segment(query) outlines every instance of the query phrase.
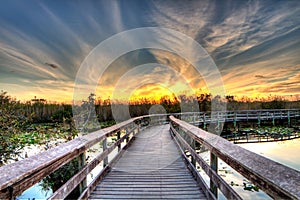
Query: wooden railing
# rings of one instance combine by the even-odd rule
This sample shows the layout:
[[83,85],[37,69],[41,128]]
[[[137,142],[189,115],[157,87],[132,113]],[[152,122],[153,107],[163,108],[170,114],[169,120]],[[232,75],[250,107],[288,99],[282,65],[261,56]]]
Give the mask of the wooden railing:
[[[259,155],[249,151],[226,140],[217,135],[209,133],[175,117],[170,116],[171,131],[180,148],[183,153],[187,151],[192,157],[192,161],[190,162],[190,168],[192,168],[195,176],[201,184],[202,190],[207,191],[207,196],[212,199],[217,198],[217,188],[229,199],[242,199],[222,178],[218,173],[217,167],[218,159],[222,160],[250,181],[275,199],[296,199],[300,198],[300,172]],[[197,154],[195,150],[195,142],[196,142],[206,147],[210,152],[210,165],[205,162],[202,157]],[[210,178],[210,187],[206,184],[195,168],[195,163],[198,163]]]
[[[79,164],[80,168],[78,172],[50,197],[50,199],[59,199],[66,198],[76,187],[80,186],[80,198],[87,198],[96,185],[110,169],[111,164],[121,155],[142,127],[165,123],[171,120],[171,129],[177,141],[184,149],[189,151],[193,158],[193,161],[198,163],[211,178],[211,188],[202,183],[203,188],[208,188],[207,195],[213,197],[217,187],[229,198],[234,198],[239,199],[239,197],[225,182],[217,173],[217,167],[216,163],[217,157],[221,159],[269,194],[273,197],[290,198],[300,198],[300,177],[299,172],[248,151],[231,143],[216,135],[214,135],[173,117],[168,118],[169,114],[163,114],[161,115],[152,115],[137,117],[104,129],[99,130],[84,136],[75,139],[42,153],[14,163],[0,167],[0,199],[13,199],[19,195],[24,191],[72,160],[79,157]],[[190,136],[195,142],[200,143],[208,148],[211,152],[212,166],[208,166],[194,150],[191,145],[184,140],[181,134]],[[102,142],[103,151],[91,161],[86,164],[85,152],[93,146]],[[103,169],[93,181],[88,185],[86,185],[86,179],[88,174],[102,162],[103,164]],[[269,111],[269,113],[277,113],[276,116],[299,116],[299,110],[282,110],[280,111]],[[187,120],[190,116],[196,120],[196,113],[186,113],[176,115]],[[119,153],[108,164],[108,157],[116,147]],[[113,137],[118,138],[109,146],[107,142],[107,137]],[[247,112],[243,116],[251,117],[251,112]],[[242,114],[236,111],[235,118]],[[196,175],[198,170],[192,170]],[[230,113],[224,114],[228,116],[232,116]],[[193,169],[193,165],[188,166]]]
[[[86,198],[93,189],[95,185],[110,169],[110,165],[108,162],[108,155],[116,148],[118,148],[118,153],[115,158],[117,158],[133,139],[135,134],[139,132],[139,130],[145,126],[161,123],[166,120],[166,116],[158,115],[147,116],[137,117],[115,125],[107,128],[96,131],[87,135],[82,136],[44,152],[20,161],[0,167],[0,199],[13,199],[30,187],[39,182],[45,177],[49,175],[62,166],[79,156],[79,164],[81,168],[77,174],[76,174],[60,188],[54,192],[50,199],[61,199],[65,198],[79,185],[81,189],[81,198]],[[85,152],[90,148],[99,143],[102,143],[103,151],[88,163],[85,163]],[[88,174],[101,162],[103,162],[103,168],[101,173],[86,187],[86,179]],[[107,142],[107,138],[113,136],[118,138],[112,145],[108,146]],[[120,145],[125,141],[127,142],[124,146]]]
[[178,113],[172,114],[176,117],[183,120],[196,125],[200,123],[206,123],[204,124],[223,122],[228,122],[251,121],[256,121],[259,123],[264,120],[271,120],[274,122],[279,119],[286,119],[289,124],[291,119],[300,117],[300,109],[270,109],[268,110],[248,110],[226,111],[203,112],[194,112]]

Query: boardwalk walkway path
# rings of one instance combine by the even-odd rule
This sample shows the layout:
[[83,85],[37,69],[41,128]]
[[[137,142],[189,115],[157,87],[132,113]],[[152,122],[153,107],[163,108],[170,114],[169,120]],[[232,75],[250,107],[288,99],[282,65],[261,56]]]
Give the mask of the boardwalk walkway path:
[[[222,160],[244,177],[274,199],[300,199],[300,172],[245,149],[228,141],[217,135],[203,130],[197,127],[197,123],[205,124],[207,120],[204,113],[202,123],[197,113],[179,113],[177,117],[167,115],[150,115],[135,117],[111,126],[74,139],[39,154],[11,164],[0,167],[0,199],[14,199],[22,194],[26,190],[72,160],[77,162],[81,169],[58,189],[54,192],[49,199],[66,199],[73,192],[80,193],[79,199],[203,199],[217,199],[220,191],[228,199],[244,199],[243,194],[239,194],[235,189],[218,174],[218,159]],[[268,120],[269,116],[280,116],[280,119],[287,119],[289,126],[294,121],[299,119],[300,110],[261,110],[259,111],[243,111],[235,112],[217,113],[218,117],[226,116],[226,123],[233,119],[234,124],[241,119],[247,121],[258,115],[255,120]],[[100,144],[104,150],[100,152],[90,161],[86,162],[86,152],[93,147]],[[201,145],[210,151],[210,161],[208,164],[198,153],[195,147]],[[87,179],[90,173],[101,164],[105,166],[99,174],[87,186]],[[202,178],[197,169],[199,165],[209,178],[209,183]],[[217,122],[223,122],[218,118]],[[158,125],[168,123],[170,125]],[[215,123],[214,119],[209,122]]]
[[89,198],[92,199],[206,199],[203,193],[187,168],[174,142],[171,138],[169,131],[169,125],[153,126],[145,130],[136,135],[136,139],[123,155],[113,167],[111,172],[105,177],[103,181],[98,184],[96,188],[91,194]]

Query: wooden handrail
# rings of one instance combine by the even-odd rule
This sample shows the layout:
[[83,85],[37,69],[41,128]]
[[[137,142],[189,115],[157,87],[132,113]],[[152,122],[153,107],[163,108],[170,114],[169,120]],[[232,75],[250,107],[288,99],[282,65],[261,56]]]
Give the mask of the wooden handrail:
[[125,127],[140,121],[145,118],[147,118],[150,116],[144,116],[140,117],[136,117],[107,128],[99,130],[84,136],[77,138],[44,152],[40,153],[36,155],[17,162],[0,167],[0,199],[11,199],[19,195],[24,191],[33,185],[37,183],[45,177],[49,175],[57,169],[69,162],[81,154],[86,150],[102,140],[107,137]]
[[238,172],[253,183],[258,186],[273,198],[288,199],[296,199],[300,198],[300,172],[264,157],[249,151],[237,145],[233,144],[219,136],[205,131],[192,125],[171,116],[170,119],[172,125],[182,130],[183,131],[196,141],[202,144],[210,150],[216,156],[221,159]]
[[[281,119],[285,119],[298,118],[300,117],[300,110],[298,109],[271,109],[269,110],[247,110],[227,111],[223,111],[201,112],[195,112],[177,113],[171,114],[174,116],[178,118],[185,119],[192,119],[193,117],[193,121],[202,122],[204,122],[204,118],[205,116],[207,122],[210,122],[212,120],[218,120],[222,122],[238,121],[259,120]],[[195,119],[198,118],[197,120]]]
[[[133,118],[123,122],[107,128],[99,130],[84,136],[75,139],[44,152],[20,161],[0,167],[0,198],[11,199],[21,194],[22,192],[38,182],[59,168],[85,152],[89,148],[106,138],[132,124],[138,123],[144,120],[157,117],[158,120],[154,119],[154,123],[164,121],[164,119],[171,114],[160,114],[156,115],[150,115]],[[229,142],[224,142],[224,139],[212,134],[210,134],[187,123],[179,120],[173,117],[169,117],[174,125],[175,123],[183,129],[197,141],[204,144],[221,159],[228,163],[230,159],[229,165],[236,166],[233,168],[241,168],[241,174],[246,173],[255,174],[251,180],[252,174],[249,180],[255,182],[256,179],[260,181],[259,177],[264,174],[262,183],[257,185],[263,188],[269,188],[270,191],[275,190],[275,197],[278,192],[283,194],[287,193],[287,197],[290,194],[295,195],[291,191],[296,190],[300,191],[299,184],[294,181],[299,179],[299,172],[289,170],[286,172],[283,170],[291,169],[250,152],[244,150],[236,154],[235,153],[240,151],[241,147],[234,146]],[[255,159],[256,164],[257,163],[272,165],[269,172],[252,165],[249,159]],[[281,116],[283,111],[289,112],[289,116],[299,116],[300,110],[266,110],[269,112],[280,112]],[[283,183],[279,183],[281,179],[286,181],[288,176],[291,176],[292,184]],[[281,172],[274,177],[270,171],[277,171]],[[296,188],[294,189],[285,189],[286,185]],[[187,113],[179,115],[187,115],[192,113]],[[104,153],[100,158],[105,157]],[[82,173],[79,179],[82,180]],[[236,155],[231,156],[231,152]],[[119,146],[119,143],[113,146]],[[109,148],[106,153],[109,153]],[[225,154],[223,148],[225,148]],[[273,185],[272,181],[275,181]],[[299,193],[295,193],[299,196]],[[219,143],[218,141],[223,141]]]
[[[182,146],[187,150],[189,151],[191,155],[204,171],[210,178],[214,183],[214,184],[218,186],[224,195],[227,199],[243,199],[233,190],[234,189],[228,185],[222,178],[222,177],[215,172],[205,161],[202,157],[198,155],[194,149],[185,141],[175,129],[171,125],[171,131],[174,135],[178,145],[182,152],[183,152]],[[201,189],[205,190],[209,187],[204,187]],[[205,183],[206,182],[202,181],[201,185],[204,185]],[[209,200],[213,197],[209,196]]]
[[133,129],[129,131],[121,138],[112,145],[97,156],[90,162],[86,165],[76,174],[67,182],[54,193],[49,199],[49,200],[56,199],[65,199],[69,193],[71,193],[81,181],[86,178],[87,174],[88,174],[102,161],[120,144],[133,132],[134,132],[135,127]]

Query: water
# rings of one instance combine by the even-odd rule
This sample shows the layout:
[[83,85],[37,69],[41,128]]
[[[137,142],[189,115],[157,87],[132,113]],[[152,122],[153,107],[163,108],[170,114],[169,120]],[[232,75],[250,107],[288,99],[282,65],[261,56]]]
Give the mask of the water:
[[275,142],[259,143],[237,144],[240,146],[246,149],[261,155],[275,161],[300,171],[300,138],[297,139],[284,141]]
[[[260,143],[253,143],[237,144],[240,146],[248,150],[261,155],[268,158],[272,160],[300,171],[300,154],[297,152],[300,152],[300,138],[296,139],[283,141],[274,142]],[[266,194],[260,190],[257,192],[253,190],[251,191],[244,190],[244,183],[248,184],[244,177],[239,174],[233,169],[221,160],[219,159],[218,163],[219,165],[219,172],[218,172],[227,183],[231,183],[231,181],[236,184],[232,188],[240,194],[243,199],[259,199],[263,200],[268,199],[272,199]],[[220,199],[224,199],[221,193],[220,195]],[[206,160],[209,160],[207,152],[207,156]]]
[[[15,199],[20,200],[43,200],[49,198],[53,193],[52,189],[47,190],[43,190],[41,186],[42,180],[41,182],[36,184],[25,191],[19,196]],[[24,159],[25,155],[32,156],[37,154],[37,152],[42,152],[43,150],[42,146],[36,145],[31,145],[29,146],[24,148],[24,149],[20,157],[20,159]],[[89,162],[102,152],[103,152],[102,146],[98,144],[97,144],[92,147],[86,153],[86,155],[89,159],[86,161]],[[92,171],[92,172],[87,175],[87,184],[90,184],[96,177],[101,171],[103,168],[103,162],[100,162]],[[109,163],[117,154],[118,152],[116,147],[109,155],[108,158]],[[111,137],[107,138],[108,147],[113,143],[112,138],[114,137]],[[126,142],[125,141],[121,143],[121,147],[125,146]]]
[[49,198],[52,194],[52,190],[46,190],[46,191],[41,187],[39,183],[24,191],[20,196],[15,199],[20,200],[40,200]]
[[[297,139],[284,141],[275,142],[259,143],[237,144],[240,146],[251,151],[266,157],[280,163],[300,171],[300,153],[300,138]],[[242,176],[238,174],[235,170],[219,159],[218,163],[219,167],[219,173],[226,182],[231,183],[232,180],[236,185],[232,187],[245,199],[262,199],[260,200],[270,199],[270,197],[260,190],[259,192],[253,191],[248,191],[244,190],[243,183],[247,183]],[[35,185],[27,190],[20,196],[16,199],[37,199],[45,199],[49,197],[52,193],[52,191],[43,191],[39,184]],[[96,175],[100,172],[102,168],[102,163],[93,171],[92,175],[88,175],[87,182],[90,183]],[[209,156],[208,151],[200,154],[209,163]],[[200,173],[204,178],[207,184],[209,185],[209,179],[202,170]],[[225,199],[220,192],[219,194],[219,199]],[[117,152],[113,152],[111,156],[113,157]]]
[[[232,187],[242,198],[243,199],[250,199],[261,200],[272,199],[266,194],[260,190],[257,192],[253,190],[249,191],[248,190],[244,190],[244,182],[247,186],[249,185],[253,185],[250,183],[241,175],[227,164],[220,159],[218,159],[218,173],[224,180],[226,182],[230,185],[231,183],[235,183]],[[200,174],[208,186],[210,185],[210,180],[209,178],[203,170],[198,168]],[[198,154],[209,164],[210,162],[210,155],[208,151]],[[222,194],[220,190],[218,190],[218,199],[225,200],[226,200],[226,197]]]

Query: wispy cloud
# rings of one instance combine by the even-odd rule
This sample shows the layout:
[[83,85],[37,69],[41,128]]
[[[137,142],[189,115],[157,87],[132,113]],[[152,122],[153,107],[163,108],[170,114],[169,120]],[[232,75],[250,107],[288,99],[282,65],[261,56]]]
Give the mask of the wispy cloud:
[[[211,56],[219,68],[227,91],[233,94],[260,95],[275,94],[300,94],[299,82],[300,64],[300,2],[296,0],[286,1],[229,1],[176,1],[172,0],[160,1],[82,1],[72,4],[67,1],[60,1],[22,2],[13,0],[3,2],[0,11],[0,89],[7,90],[15,95],[34,94],[50,94],[57,99],[57,94],[64,96],[62,91],[67,91],[70,98],[76,73],[84,59],[94,47],[112,35],[128,29],[151,26],[155,26],[174,29],[193,38],[202,45]],[[205,76],[210,73],[208,69],[199,74],[190,63],[179,56],[156,50],[146,50],[122,56],[109,66],[99,81],[99,85],[107,92],[100,94],[108,96],[120,79],[136,66],[151,62],[169,66],[171,70],[165,70],[160,67],[145,69],[127,74],[131,79],[127,82],[133,85],[148,80],[156,79],[172,90],[180,90],[180,85],[174,78],[178,72],[185,83],[197,90],[207,91]],[[86,79],[93,78],[94,72],[86,75]],[[148,87],[149,93],[155,89]]]

